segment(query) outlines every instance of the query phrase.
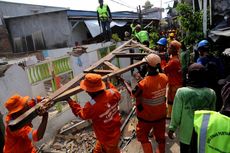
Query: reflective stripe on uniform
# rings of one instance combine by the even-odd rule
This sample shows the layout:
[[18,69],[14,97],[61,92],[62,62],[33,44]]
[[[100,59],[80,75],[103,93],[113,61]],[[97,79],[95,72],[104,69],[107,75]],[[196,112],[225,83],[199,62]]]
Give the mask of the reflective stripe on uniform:
[[93,99],[92,99],[88,102],[92,105],[93,105],[97,102]]
[[149,105],[157,105],[161,104],[165,102],[165,96],[161,96],[161,97],[151,99],[141,98],[141,102],[142,102]]
[[200,131],[200,135],[199,146],[199,153],[205,153],[206,140],[207,130],[208,125],[210,117],[210,114],[205,114],[203,117],[202,123]]

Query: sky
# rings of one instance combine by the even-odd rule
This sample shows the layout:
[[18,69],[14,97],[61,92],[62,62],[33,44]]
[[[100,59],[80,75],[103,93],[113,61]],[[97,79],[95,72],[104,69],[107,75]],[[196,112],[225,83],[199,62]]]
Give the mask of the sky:
[[[45,5],[51,6],[64,7],[75,10],[96,10],[96,9],[98,5],[98,0],[0,0],[1,1],[6,1],[13,2],[30,4]],[[143,6],[145,4],[146,0],[104,0],[104,3],[108,4],[112,12],[117,11],[136,11],[137,6],[139,5]],[[168,5],[172,6],[173,2],[173,0],[151,0],[150,1],[154,6],[155,7],[160,7],[162,5],[163,8],[167,8]],[[166,10],[164,14],[163,12],[163,18],[166,14]]]

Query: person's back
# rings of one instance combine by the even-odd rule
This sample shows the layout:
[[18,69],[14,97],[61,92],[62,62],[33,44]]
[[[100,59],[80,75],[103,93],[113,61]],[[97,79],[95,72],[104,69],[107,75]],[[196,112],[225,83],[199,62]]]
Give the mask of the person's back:
[[150,54],[142,60],[148,63],[147,69],[148,71],[148,76],[141,80],[135,88],[132,93],[136,98],[136,105],[137,109],[136,110],[138,121],[137,128],[136,126],[137,139],[141,142],[144,152],[147,153],[153,152],[152,146],[148,139],[149,134],[152,127],[154,130],[153,134],[155,139],[158,144],[156,148],[156,152],[165,153],[165,131],[166,109],[166,100],[165,96],[166,92],[166,86],[168,82],[168,79],[166,75],[162,73],[159,73],[161,70],[160,64],[161,60],[159,56],[155,54]]
[[179,128],[179,133],[180,149],[182,153],[188,153],[192,148],[190,142],[191,144],[193,130],[193,126],[194,112],[197,110],[203,109],[210,110],[215,110],[215,106],[216,98],[215,91],[210,88],[205,87],[204,84],[206,78],[204,65],[199,64],[195,63],[191,65],[190,65],[188,69],[188,86],[186,87],[179,88],[175,96],[173,107],[171,122],[170,122],[168,135],[172,140],[173,136],[173,133],[177,130],[175,129]]
[[[229,146],[230,138],[230,133],[229,135],[230,129],[230,117],[224,115],[218,112],[212,111],[207,111],[203,110],[201,111],[197,111],[195,112],[194,123],[194,128],[197,134],[200,141],[198,141],[198,148],[197,152],[200,153],[205,152],[203,153],[208,153],[221,152],[230,151],[230,144]],[[201,150],[206,150],[204,151]]]
[[114,135],[120,135],[120,130],[119,130],[121,125],[119,113],[118,108],[118,104],[120,97],[120,96],[117,90],[115,89],[109,89],[104,92],[96,97],[94,99],[96,103],[91,107],[89,111],[92,116],[92,123],[94,131],[99,141],[109,143],[110,141],[114,141]]
[[[165,118],[166,112],[165,96],[166,92],[166,86],[168,82],[168,79],[166,75],[162,73],[157,74],[159,75],[153,76],[147,76],[142,80],[138,83],[138,87],[142,90],[142,99],[141,99],[144,111],[137,111],[137,117],[146,120],[151,121],[158,120],[164,118]],[[155,99],[151,101],[156,101],[155,105],[147,102],[151,100],[151,99]],[[153,112],[154,110],[154,114]]]
[[225,152],[230,150],[230,144],[229,146],[230,138],[229,132],[230,130],[230,85],[229,78],[226,78],[224,87],[222,88],[221,92],[221,96],[223,100],[223,104],[222,108],[220,112],[210,111],[204,110],[196,111],[194,117],[194,141],[196,141],[199,143],[195,143],[193,147],[195,149],[194,153],[213,153],[217,151],[220,152]]
[[[119,113],[118,108],[118,104],[121,95],[118,91],[111,83],[107,82],[107,85],[102,81],[101,75],[89,73],[85,75],[85,79],[81,81],[80,85],[81,89],[85,90],[92,99],[86,103],[83,108],[75,101],[70,98],[69,97],[68,102],[74,114],[85,120],[91,119],[93,127],[97,140],[93,153],[102,153],[102,149],[106,153],[118,153],[119,151],[118,145],[120,138],[120,128],[121,126]],[[106,87],[110,88],[106,90]]]

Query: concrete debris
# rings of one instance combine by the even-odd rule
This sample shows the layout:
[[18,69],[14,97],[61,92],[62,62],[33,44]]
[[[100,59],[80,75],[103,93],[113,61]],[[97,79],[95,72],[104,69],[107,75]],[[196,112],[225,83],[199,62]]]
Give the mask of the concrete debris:
[[[82,126],[78,123],[86,124],[85,123],[79,122],[79,123],[75,121],[72,121],[64,126],[59,130],[60,132],[56,135],[54,140],[52,144],[49,146],[44,147],[44,149],[40,151],[43,153],[54,153],[59,152],[59,153],[63,152],[68,153],[88,153],[92,151],[96,142],[96,138],[95,135],[90,126],[86,127]],[[80,127],[76,126],[70,129],[69,128],[76,124],[84,128],[80,129],[78,128]],[[69,129],[66,131],[65,130],[65,129]],[[65,132],[61,132],[64,130]]]
[[81,56],[83,53],[87,53],[86,52],[87,47],[79,46],[75,46],[77,47],[74,47],[72,52],[68,52],[68,54],[73,56],[77,57]]

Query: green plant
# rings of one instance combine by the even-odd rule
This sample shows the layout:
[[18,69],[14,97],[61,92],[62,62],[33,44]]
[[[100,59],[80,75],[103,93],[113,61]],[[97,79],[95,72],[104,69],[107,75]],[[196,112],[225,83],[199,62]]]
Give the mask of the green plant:
[[192,6],[186,3],[179,3],[176,8],[176,10],[179,16],[178,18],[179,24],[180,22],[181,29],[184,33],[182,35],[182,41],[183,41],[185,45],[191,45],[195,43],[196,43],[203,38],[202,25],[202,16],[203,12],[199,11],[197,11],[193,12]]
[[159,36],[157,32],[156,32],[153,31],[149,33],[149,36],[150,44],[149,48],[153,48],[152,49],[154,48],[156,43],[159,39]]
[[120,42],[121,41],[121,37],[120,39],[117,33],[113,34],[112,35],[112,39],[117,42]]

